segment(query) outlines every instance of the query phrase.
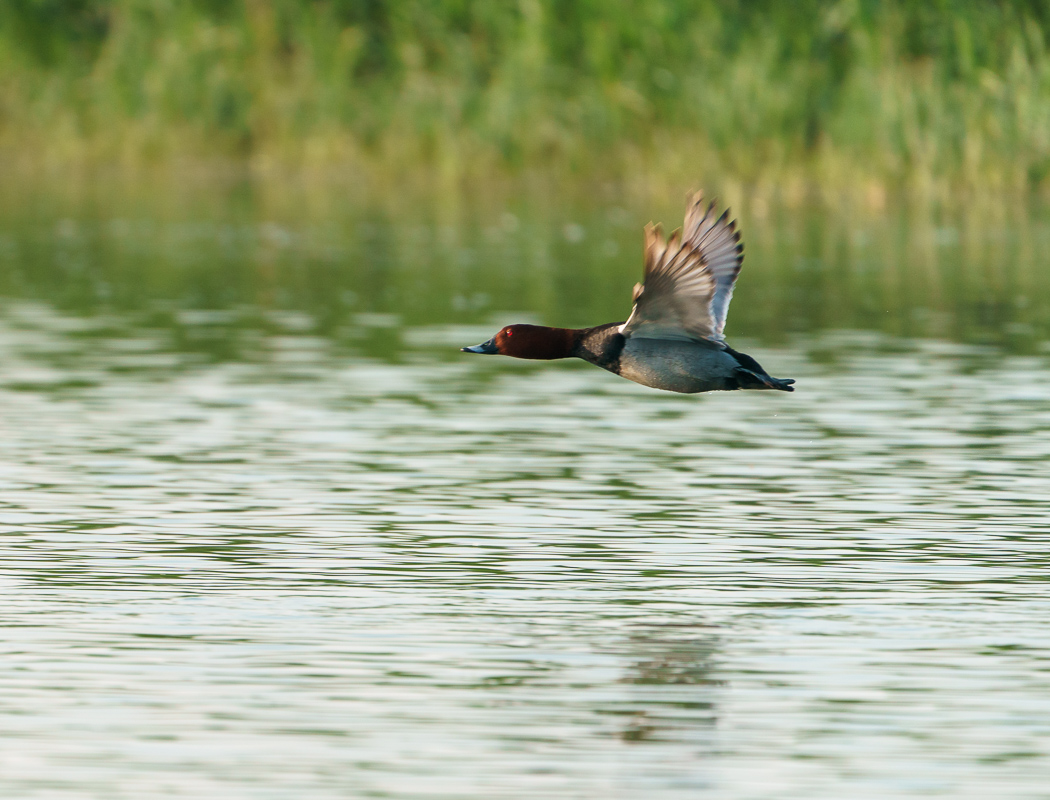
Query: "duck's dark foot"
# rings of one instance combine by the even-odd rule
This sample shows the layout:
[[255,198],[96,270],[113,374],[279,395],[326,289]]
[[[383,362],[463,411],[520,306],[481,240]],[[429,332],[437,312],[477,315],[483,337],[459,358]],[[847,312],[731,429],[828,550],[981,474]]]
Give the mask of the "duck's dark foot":
[[744,368],[738,368],[735,372],[740,389],[767,389],[793,392],[794,379],[780,379],[761,373],[757,373]]

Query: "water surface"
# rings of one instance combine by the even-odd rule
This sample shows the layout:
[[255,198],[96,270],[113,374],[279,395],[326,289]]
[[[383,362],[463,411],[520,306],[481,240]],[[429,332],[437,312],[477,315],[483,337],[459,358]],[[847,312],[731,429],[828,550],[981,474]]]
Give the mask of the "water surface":
[[[733,344],[799,385],[797,393],[729,393],[687,397],[650,391],[583,364],[532,364],[459,354],[517,316],[567,324],[616,318],[637,271],[627,248],[638,232],[606,207],[578,211],[578,229],[501,210],[474,231],[421,222],[414,248],[381,250],[400,229],[384,218],[316,222],[188,219],[98,211],[7,218],[0,330],[0,516],[5,666],[0,683],[0,787],[5,797],[454,798],[638,798],[1045,797],[1050,760],[1050,620],[1046,474],[1050,448],[1050,359],[1042,345],[1039,278],[1021,293],[1031,262],[984,271],[1001,290],[917,258],[899,266],[906,285],[883,295],[842,276],[864,269],[814,233],[813,247],[784,234],[752,249],[781,257],[749,264],[729,318]],[[945,291],[925,301],[906,287],[920,269]],[[1018,253],[1039,233],[1006,239]]]

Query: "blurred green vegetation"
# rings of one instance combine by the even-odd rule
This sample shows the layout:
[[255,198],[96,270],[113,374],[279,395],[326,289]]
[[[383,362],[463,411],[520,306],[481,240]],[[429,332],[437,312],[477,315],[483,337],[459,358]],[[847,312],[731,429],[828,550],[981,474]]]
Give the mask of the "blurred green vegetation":
[[259,173],[332,175],[448,183],[527,174],[634,182],[662,190],[702,183],[771,203],[850,197],[878,210],[899,193],[951,203],[980,196],[1017,197],[1050,188],[1050,3],[1034,1],[907,0],[628,0],[613,4],[589,0],[323,0],[6,0],[0,9],[0,151],[10,171],[108,167],[134,172],[191,165],[241,165]]

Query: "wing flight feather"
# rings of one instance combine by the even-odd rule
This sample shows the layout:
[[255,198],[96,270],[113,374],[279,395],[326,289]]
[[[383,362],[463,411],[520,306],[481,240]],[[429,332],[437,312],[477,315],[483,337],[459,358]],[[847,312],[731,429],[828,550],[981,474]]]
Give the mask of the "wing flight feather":
[[721,346],[728,307],[743,258],[739,234],[727,211],[717,217],[713,202],[704,209],[702,195],[698,192],[693,198],[687,211],[683,228],[674,232],[666,242],[661,227],[650,224],[645,228],[645,279],[634,290],[634,310],[621,330],[626,336],[691,340],[704,339]]

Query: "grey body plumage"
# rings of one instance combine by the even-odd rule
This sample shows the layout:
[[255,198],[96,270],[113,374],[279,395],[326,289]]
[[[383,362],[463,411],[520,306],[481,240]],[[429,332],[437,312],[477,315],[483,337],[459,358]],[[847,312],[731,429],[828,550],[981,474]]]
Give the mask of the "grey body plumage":
[[724,349],[709,345],[683,341],[663,341],[644,339],[628,339],[620,355],[618,374],[637,383],[656,388],[679,393],[692,393],[739,388],[734,376],[740,364]]
[[790,383],[773,378],[751,357],[720,344],[699,340],[667,340],[625,337],[618,331],[624,323],[611,323],[581,331],[573,355],[639,384],[663,390],[684,393],[743,389],[778,389],[791,391]]

